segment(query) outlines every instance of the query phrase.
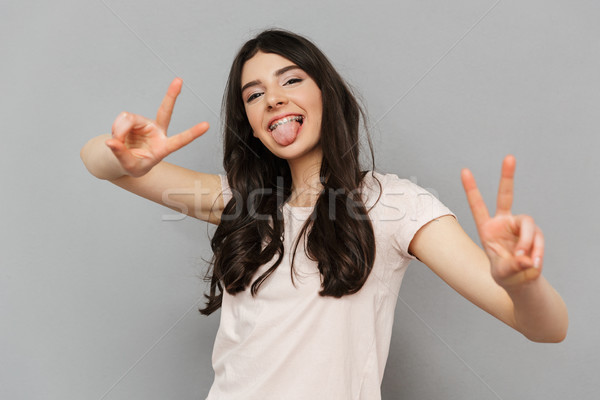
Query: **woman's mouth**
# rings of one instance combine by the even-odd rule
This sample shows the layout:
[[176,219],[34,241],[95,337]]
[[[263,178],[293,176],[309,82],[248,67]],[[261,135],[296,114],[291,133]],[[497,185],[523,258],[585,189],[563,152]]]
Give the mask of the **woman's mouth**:
[[304,121],[304,117],[300,115],[292,115],[281,118],[275,121],[269,126],[269,130],[273,138],[279,145],[286,146],[294,142],[297,137],[302,125]]
[[275,130],[279,126],[286,124],[293,121],[297,121],[301,126],[303,122],[303,117],[300,115],[294,115],[292,116],[287,116],[283,118],[279,119],[275,121],[269,126],[269,130],[271,131]]

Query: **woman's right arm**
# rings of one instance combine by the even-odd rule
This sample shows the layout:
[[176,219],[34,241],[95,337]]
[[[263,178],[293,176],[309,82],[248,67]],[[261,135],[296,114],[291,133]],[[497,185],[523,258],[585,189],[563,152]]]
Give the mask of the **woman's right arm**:
[[224,205],[221,193],[221,183],[218,175],[197,172],[162,161],[164,157],[186,145],[207,131],[209,127],[205,121],[179,134],[167,137],[166,133],[176,98],[181,89],[182,80],[176,78],[171,84],[158,112],[156,121],[149,120],[139,115],[128,113],[120,113],[113,125],[112,134],[101,135],[90,140],[81,150],[81,157],[87,169],[97,178],[107,180],[131,192],[182,213],[218,225]]

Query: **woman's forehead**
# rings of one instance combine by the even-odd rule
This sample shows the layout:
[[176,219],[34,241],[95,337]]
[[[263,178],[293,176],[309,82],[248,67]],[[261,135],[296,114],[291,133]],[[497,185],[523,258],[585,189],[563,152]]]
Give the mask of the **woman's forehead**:
[[243,87],[247,82],[255,80],[261,80],[261,81],[273,76],[276,72],[286,67],[296,65],[292,61],[280,55],[272,53],[266,53],[259,51],[255,55],[245,62],[242,69],[241,82]]

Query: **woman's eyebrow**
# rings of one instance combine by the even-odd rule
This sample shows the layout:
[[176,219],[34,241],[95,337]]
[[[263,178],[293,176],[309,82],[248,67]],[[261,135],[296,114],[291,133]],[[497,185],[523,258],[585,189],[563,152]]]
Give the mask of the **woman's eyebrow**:
[[[277,77],[281,75],[290,70],[296,69],[300,69],[301,68],[296,65],[290,65],[277,70],[273,73],[273,76]],[[242,88],[241,91],[242,92],[248,88],[254,86],[258,85],[262,82],[259,80],[255,80],[245,84]]]

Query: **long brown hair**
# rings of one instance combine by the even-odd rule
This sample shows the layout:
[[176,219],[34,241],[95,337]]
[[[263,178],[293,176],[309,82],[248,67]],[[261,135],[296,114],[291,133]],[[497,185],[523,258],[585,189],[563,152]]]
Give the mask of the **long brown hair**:
[[[367,172],[361,172],[359,158],[359,134],[361,122],[366,125],[365,114],[347,85],[322,52],[311,42],[305,38],[287,31],[272,29],[263,32],[244,44],[233,61],[223,99],[224,127],[224,168],[234,196],[225,206],[220,222],[210,242],[214,255],[206,278],[210,280],[210,294],[204,294],[208,301],[200,313],[208,315],[221,307],[223,288],[232,295],[251,286],[251,293],[255,297],[261,285],[281,263],[284,251],[282,236],[284,229],[281,202],[290,199],[292,179],[288,162],[274,155],[254,136],[246,115],[241,92],[241,75],[244,64],[259,51],[277,54],[296,64],[314,80],[321,91],[323,106],[321,128],[320,143],[324,155],[320,169],[320,181],[323,186],[312,213],[302,228],[298,238],[306,237],[306,256],[318,263],[322,284],[319,295],[339,297],[357,292],[363,285],[371,272],[375,257],[375,241],[373,228],[358,188]],[[256,271],[277,256],[276,262],[260,276],[254,279]],[[375,167],[372,144],[365,128],[373,171]],[[299,241],[295,242],[291,272],[293,282],[294,261]],[[258,214],[270,218],[257,218]]]

